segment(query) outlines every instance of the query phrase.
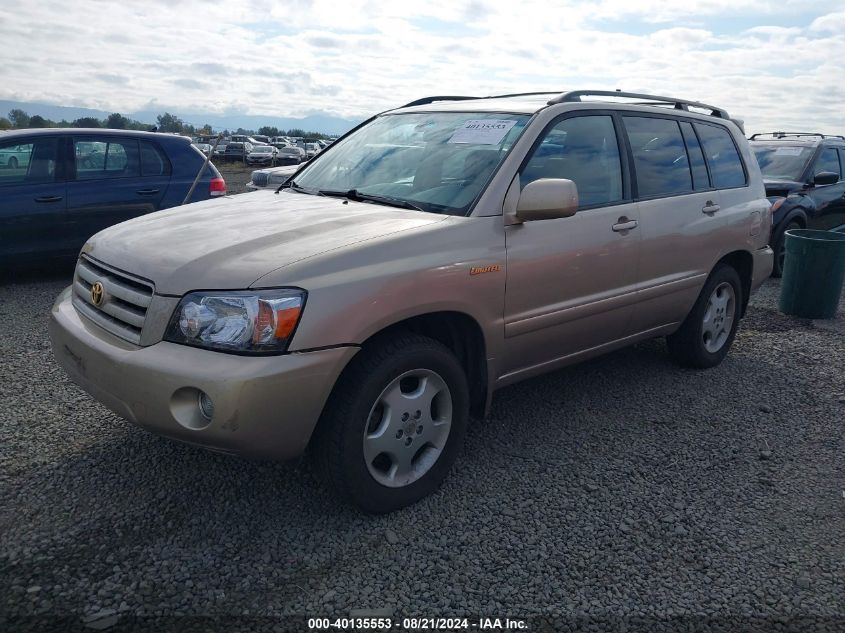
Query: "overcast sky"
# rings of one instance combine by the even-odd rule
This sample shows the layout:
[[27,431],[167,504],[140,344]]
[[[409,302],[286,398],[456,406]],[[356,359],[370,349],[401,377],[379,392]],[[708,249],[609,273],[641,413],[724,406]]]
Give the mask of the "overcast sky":
[[657,0],[535,1],[451,0],[384,2],[353,0],[146,0],[119,4],[110,0],[20,0],[0,15],[3,60],[0,64],[0,98],[128,112],[144,109],[302,116],[320,111],[356,119],[428,94],[492,94],[523,91],[597,88],[652,92],[703,101],[726,108],[733,116],[745,119],[748,132],[784,129],[845,133],[845,6],[844,0]]

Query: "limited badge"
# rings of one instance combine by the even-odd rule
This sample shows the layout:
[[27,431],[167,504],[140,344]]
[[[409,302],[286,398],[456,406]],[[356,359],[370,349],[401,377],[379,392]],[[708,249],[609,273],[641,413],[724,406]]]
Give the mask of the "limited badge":
[[105,295],[105,290],[103,284],[98,281],[92,285],[90,293],[91,293],[91,299],[93,304],[98,307],[102,305]]

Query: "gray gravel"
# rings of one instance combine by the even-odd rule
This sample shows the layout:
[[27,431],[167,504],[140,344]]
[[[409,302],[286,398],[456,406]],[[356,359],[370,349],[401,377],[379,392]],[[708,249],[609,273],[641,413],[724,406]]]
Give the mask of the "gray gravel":
[[67,281],[67,270],[0,285],[0,357],[0,617],[10,618],[5,629],[45,626],[55,618],[101,628],[133,623],[140,630],[152,630],[154,622],[194,622],[170,616],[219,615],[254,624],[256,630],[284,630],[293,621],[255,617],[345,615],[363,608],[395,615],[547,616],[531,622],[532,630],[636,630],[637,617],[651,630],[685,630],[706,621],[713,630],[737,630],[739,617],[766,630],[845,630],[845,377],[845,318],[826,323],[796,320],[776,313],[777,281],[770,281],[754,299],[730,356],[719,368],[702,372],[679,369],[670,362],[662,341],[654,341],[500,391],[490,420],[471,424],[462,458],[440,492],[413,507],[386,517],[369,517],[336,503],[304,464],[261,463],[213,454],[157,437],[123,422],[68,381],[53,361],[45,330],[50,304]]

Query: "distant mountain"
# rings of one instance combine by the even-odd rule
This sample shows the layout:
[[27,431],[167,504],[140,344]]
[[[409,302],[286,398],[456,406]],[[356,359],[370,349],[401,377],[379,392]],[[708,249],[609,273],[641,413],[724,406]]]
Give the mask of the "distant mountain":
[[[185,123],[197,126],[209,124],[216,130],[228,129],[233,130],[240,128],[256,130],[264,126],[274,126],[280,129],[300,128],[309,131],[320,132],[326,134],[341,134],[356,126],[359,120],[339,118],[322,112],[300,118],[265,115],[253,115],[230,113],[222,115],[211,113],[185,113],[173,108],[163,108],[156,111],[120,112],[125,116],[143,123],[154,124],[157,116],[167,111],[182,119]],[[37,115],[56,121],[66,120],[71,121],[83,117],[106,118],[111,112],[87,108],[60,106],[46,104],[0,100],[0,116],[6,116],[10,110],[19,108],[31,115]]]

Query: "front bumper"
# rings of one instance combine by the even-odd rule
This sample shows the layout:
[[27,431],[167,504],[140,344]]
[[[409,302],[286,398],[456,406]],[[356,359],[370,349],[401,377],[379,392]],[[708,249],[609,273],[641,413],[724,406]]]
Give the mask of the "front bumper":
[[[341,372],[358,348],[345,347],[276,356],[239,356],[195,348],[163,341],[147,347],[138,347],[114,337],[83,317],[72,307],[69,287],[57,299],[52,309],[49,331],[55,358],[75,382],[118,415],[152,432],[210,449],[248,456],[273,459],[291,459],[301,454],[306,447],[328,397]],[[198,390],[205,392],[214,403],[214,413],[210,422],[201,417],[197,403]]]
[[764,281],[770,277],[773,269],[774,255],[772,248],[768,246],[757,250],[752,253],[753,260],[752,279],[751,290],[754,291],[762,285]]

